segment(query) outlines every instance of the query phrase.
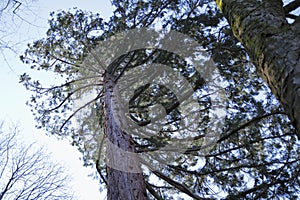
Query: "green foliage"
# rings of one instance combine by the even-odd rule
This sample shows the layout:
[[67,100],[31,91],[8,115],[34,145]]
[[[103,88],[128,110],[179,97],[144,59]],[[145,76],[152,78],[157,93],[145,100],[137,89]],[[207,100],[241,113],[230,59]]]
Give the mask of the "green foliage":
[[[203,137],[210,128],[212,117],[209,113],[213,96],[207,95],[207,84],[193,66],[176,54],[160,50],[137,50],[117,58],[111,66],[110,70],[114,71],[116,77],[123,74],[124,65],[128,70],[156,63],[170,66],[174,72],[185,77],[193,87],[195,98],[198,102],[199,124],[195,133],[187,132],[179,134],[178,130],[185,118],[177,107],[178,100],[171,90],[158,84],[147,84],[142,87],[133,84],[135,97],[130,100],[130,116],[136,123],[147,124],[151,118],[148,108],[161,103],[167,111],[167,120],[163,126],[153,134],[147,136],[135,135],[133,139],[140,154],[147,153],[143,158],[145,179],[153,189],[148,191],[156,198],[173,199],[180,193],[195,199],[202,197],[236,199],[262,199],[283,198],[296,199],[299,188],[299,145],[293,129],[279,104],[264,83],[257,75],[243,47],[233,36],[231,30],[214,4],[210,1],[163,1],[151,0],[147,1],[124,0],[111,2],[115,7],[114,14],[107,23],[99,15],[78,10],[51,14],[50,26],[46,37],[31,44],[21,59],[35,70],[44,70],[58,74],[64,82],[59,85],[43,87],[40,80],[34,80],[27,74],[23,74],[20,79],[27,89],[33,91],[33,96],[28,103],[34,112],[39,128],[44,128],[52,134],[69,136],[82,153],[85,165],[92,165],[99,160],[103,138],[103,96],[102,92],[103,72],[97,71],[90,74],[80,66],[86,56],[97,43],[119,32],[139,27],[159,27],[183,33],[198,41],[207,51],[217,65],[222,83],[226,92],[227,102],[220,101],[226,107],[225,124],[216,129],[219,135],[219,139],[214,147],[203,155]],[[174,153],[172,162],[162,162],[166,159],[161,155],[151,153],[176,141],[180,142],[187,138],[194,142],[181,155]],[[94,99],[86,100],[80,108],[74,110],[74,102],[91,93],[95,94]],[[105,164],[100,162],[99,173],[105,177]]]

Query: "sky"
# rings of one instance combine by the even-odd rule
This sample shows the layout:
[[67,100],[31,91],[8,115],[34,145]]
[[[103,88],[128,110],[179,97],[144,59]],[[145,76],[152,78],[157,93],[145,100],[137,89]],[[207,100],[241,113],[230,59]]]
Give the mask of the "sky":
[[[19,57],[25,50],[27,44],[33,41],[44,37],[48,27],[47,20],[51,11],[64,10],[76,7],[85,10],[100,13],[104,18],[108,18],[112,13],[112,8],[108,0],[50,0],[18,0],[23,3],[15,10],[16,15],[13,8],[0,15],[0,40],[10,41],[8,45],[13,46],[15,53],[8,49],[2,49],[0,57],[0,89],[1,93],[0,104],[0,121],[4,120],[8,124],[17,124],[20,130],[22,142],[29,144],[36,141],[36,145],[43,147],[52,155],[53,160],[63,165],[66,169],[68,173],[72,175],[73,180],[71,185],[75,193],[79,200],[101,199],[105,199],[105,193],[100,194],[98,181],[88,177],[94,170],[83,167],[83,162],[79,159],[81,155],[76,148],[71,146],[68,141],[58,140],[53,137],[46,136],[43,130],[39,130],[35,129],[35,123],[29,107],[25,105],[31,94],[19,82],[19,76],[28,70],[29,66],[25,65],[20,62]],[[6,30],[2,33],[1,30]]]

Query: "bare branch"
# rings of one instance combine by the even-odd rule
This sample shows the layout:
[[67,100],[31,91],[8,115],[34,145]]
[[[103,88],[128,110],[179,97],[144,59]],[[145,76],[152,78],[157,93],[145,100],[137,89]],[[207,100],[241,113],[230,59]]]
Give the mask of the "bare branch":
[[[73,194],[69,194],[70,190],[67,186],[67,184],[70,179],[68,175],[64,173],[65,170],[57,164],[49,162],[49,156],[42,150],[44,149],[35,150],[34,143],[26,147],[17,141],[18,130],[16,128],[8,131],[3,131],[3,127],[0,127],[0,166],[1,170],[0,189],[0,200],[7,199],[39,199],[43,200],[50,199],[73,199]],[[1,163],[5,162],[4,165]]]

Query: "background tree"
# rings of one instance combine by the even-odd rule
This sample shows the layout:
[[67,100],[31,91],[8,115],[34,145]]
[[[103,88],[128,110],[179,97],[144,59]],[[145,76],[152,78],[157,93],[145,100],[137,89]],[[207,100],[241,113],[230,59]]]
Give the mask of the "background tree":
[[36,150],[33,144],[26,147],[19,143],[17,135],[20,133],[16,128],[5,131],[3,127],[3,123],[1,123],[0,130],[0,199],[6,200],[29,199],[40,199],[44,200],[49,199],[73,199],[71,191],[67,186],[68,181],[70,180],[62,167],[49,161],[49,158],[42,149]]
[[[20,52],[17,52],[19,46],[29,39],[29,35],[27,38],[23,37],[22,36],[22,40],[18,39],[16,41],[16,35],[20,34],[18,31],[27,26],[30,27],[36,26],[30,21],[26,20],[26,17],[30,16],[34,16],[36,19],[35,13],[32,9],[32,5],[37,2],[33,0],[20,1],[16,0],[4,0],[0,2],[0,51],[5,59],[5,50],[9,50],[16,54],[20,54]],[[23,34],[25,33],[20,33]]]
[[[41,80],[36,80],[25,72],[20,78],[25,87],[33,92],[33,96],[28,103],[33,109],[39,127],[59,136],[69,136],[82,153],[85,165],[95,165],[103,184],[112,191],[118,187],[107,181],[110,175],[106,169],[106,165],[102,157],[103,141],[108,136],[106,131],[107,119],[103,113],[109,111],[105,89],[105,73],[100,70],[90,72],[82,65],[86,57],[99,42],[105,40],[118,33],[135,28],[148,27],[161,27],[166,30],[173,30],[189,36],[197,41],[213,59],[219,71],[219,80],[223,86],[227,100],[221,102],[226,108],[225,122],[221,127],[216,127],[218,139],[215,146],[203,154],[203,139],[211,127],[212,118],[209,114],[213,97],[207,94],[206,88],[209,83],[204,81],[193,65],[173,52],[167,52],[160,49],[149,50],[143,49],[128,52],[109,64],[110,75],[117,79],[124,73],[148,64],[159,63],[169,66],[174,72],[186,78],[194,91],[193,97],[199,102],[194,111],[200,114],[197,131],[180,133],[180,122],[188,119],[180,111],[175,94],[168,88],[155,84],[146,84],[141,87],[131,84],[135,95],[129,100],[130,118],[138,125],[146,126],[150,119],[149,108],[157,104],[162,104],[167,112],[167,120],[154,134],[143,137],[137,134],[128,139],[134,144],[135,151],[141,155],[147,155],[140,158],[149,198],[154,199],[190,198],[195,199],[216,199],[220,198],[235,199],[260,199],[281,198],[296,199],[299,195],[299,144],[294,129],[280,105],[267,86],[257,74],[244,47],[233,35],[231,29],[213,2],[200,0],[188,1],[134,1],[124,0],[111,2],[115,7],[114,14],[107,23],[97,14],[88,13],[78,10],[51,14],[50,27],[46,36],[30,45],[21,59],[34,69],[52,72],[64,79],[61,85],[42,86]],[[151,154],[181,139],[188,139],[194,142],[179,157],[175,150],[172,162],[166,162],[165,154]],[[92,89],[97,95],[75,110],[73,106],[76,99],[89,94]],[[72,126],[72,119],[78,124],[78,126]],[[101,54],[103,60],[107,58],[107,54]],[[131,185],[131,181],[122,184]],[[127,133],[120,133],[121,137]]]
[[[291,14],[290,12],[300,7],[300,0],[295,0],[284,6],[282,0],[274,1],[260,1],[260,2],[248,0],[243,1],[217,0],[217,3],[232,28],[233,32],[246,49],[253,62],[256,66],[256,68],[261,77],[267,82],[273,93],[278,98],[288,115],[293,124],[296,128],[300,137],[300,95],[298,90],[300,82],[300,63],[299,52],[300,44],[299,40],[300,30],[300,19],[298,15]],[[292,24],[288,23],[286,17],[295,19]]]
[[[0,14],[1,26],[5,26],[3,18],[8,18],[6,17],[11,16],[10,14],[15,12],[17,8],[22,3],[20,3],[17,1],[7,0],[3,0],[5,1],[1,1],[0,8]],[[5,34],[10,34],[6,32],[8,31],[3,31],[6,29],[2,28],[1,32],[0,47],[1,49],[5,48],[9,48],[10,46],[6,40],[5,39],[7,35]]]

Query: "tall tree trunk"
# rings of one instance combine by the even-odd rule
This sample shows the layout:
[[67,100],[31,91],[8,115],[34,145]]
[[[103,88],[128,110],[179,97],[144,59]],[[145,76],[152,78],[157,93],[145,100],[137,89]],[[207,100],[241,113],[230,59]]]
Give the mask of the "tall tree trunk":
[[282,0],[215,0],[218,6],[228,21],[236,38],[243,44],[256,67],[258,72],[263,79],[267,82],[273,93],[278,98],[296,129],[300,139],[300,37],[300,21],[298,18],[292,25],[288,24],[286,20]]
[[135,147],[130,134],[128,134],[122,130],[117,122],[116,116],[114,112],[115,103],[113,99],[113,91],[115,84],[113,79],[107,72],[104,77],[105,106],[105,131],[107,139],[107,152],[106,156],[107,162],[107,170],[108,200],[148,200],[144,178],[141,169],[139,159],[136,153]]

